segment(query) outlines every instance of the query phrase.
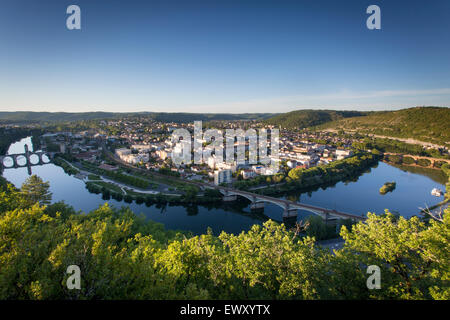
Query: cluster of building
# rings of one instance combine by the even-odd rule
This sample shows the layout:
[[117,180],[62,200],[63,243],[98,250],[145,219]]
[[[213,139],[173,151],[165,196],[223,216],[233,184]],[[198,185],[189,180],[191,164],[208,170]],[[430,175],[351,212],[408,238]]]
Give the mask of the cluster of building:
[[[124,148],[120,148],[115,150],[115,153],[121,160],[133,165],[142,164],[148,163],[149,159],[150,159],[149,154],[150,149],[145,147],[143,148],[136,148],[136,146],[133,146],[133,149]],[[137,152],[136,154],[134,151],[135,149]]]
[[56,152],[66,154],[70,154],[79,160],[83,160],[93,162],[100,159],[102,151],[101,140],[105,136],[95,132],[89,131],[83,131],[78,133],[65,132],[51,133],[47,133],[41,136],[43,150],[49,152]]
[[290,168],[294,168],[298,167],[307,168],[322,164],[327,164],[336,160],[341,160],[353,155],[353,152],[349,149],[340,149],[331,147],[326,145],[302,142],[291,144],[287,144],[281,149],[280,156],[281,159],[287,161],[287,166]]
[[[81,160],[101,163],[102,145],[106,145],[114,150],[116,156],[127,163],[140,166],[157,171],[163,168],[169,168],[187,179],[201,179],[213,180],[215,184],[230,183],[233,177],[239,175],[244,179],[251,179],[260,175],[272,175],[278,173],[273,168],[261,165],[248,163],[241,164],[219,161],[214,155],[204,159],[202,163],[186,164],[175,166],[172,160],[172,153],[180,152],[183,147],[182,143],[174,144],[171,140],[170,134],[176,129],[185,128],[192,132],[193,124],[162,123],[149,119],[119,119],[100,121],[100,129],[96,130],[93,129],[73,134],[69,132],[50,133],[43,136],[48,145],[57,146],[57,152],[68,153]],[[336,148],[325,144],[315,143],[310,141],[321,137],[307,133],[295,133],[288,131],[283,131],[279,143],[279,157],[272,159],[280,164],[285,162],[287,169],[300,168],[306,168],[346,158],[352,155],[350,149],[351,141],[342,140],[338,141],[342,147]],[[197,142],[202,145],[204,154],[214,153],[214,147],[205,140],[201,139]],[[244,141],[236,140],[234,144],[236,148],[242,146],[248,151],[248,136]],[[248,127],[255,128],[262,125],[251,121]],[[227,124],[228,128],[240,127],[232,122]]]

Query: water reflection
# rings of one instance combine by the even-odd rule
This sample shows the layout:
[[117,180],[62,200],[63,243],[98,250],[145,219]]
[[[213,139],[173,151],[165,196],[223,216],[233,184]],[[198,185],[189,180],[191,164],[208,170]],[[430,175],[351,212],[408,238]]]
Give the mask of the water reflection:
[[[89,193],[85,186],[84,182],[64,173],[63,169],[52,164],[33,167],[33,172],[38,175],[45,181],[49,181],[53,195],[53,201],[64,201],[73,206],[77,210],[87,212],[97,208],[106,202],[115,207],[129,206],[136,214],[142,213],[148,218],[164,224],[167,228],[176,229],[190,230],[197,234],[205,232],[210,226],[215,234],[225,231],[235,233],[250,229],[253,224],[260,224],[270,218],[277,221],[282,221],[282,210],[279,206],[267,203],[263,212],[252,212],[249,207],[249,201],[243,198],[231,203],[213,203],[205,205],[154,204],[151,205],[121,202],[111,199],[103,200],[102,195]],[[383,213],[386,208],[408,217],[419,213],[419,207],[430,206],[442,200],[429,194],[432,188],[437,187],[444,190],[443,183],[437,181],[437,170],[432,174],[425,172],[412,172],[383,163],[368,170],[360,176],[350,180],[331,184],[307,190],[297,190],[285,195],[288,199],[300,201],[304,203],[360,215],[369,211],[379,213]],[[19,188],[28,176],[26,168],[4,169],[3,176]],[[387,181],[397,181],[397,187],[394,192],[384,195],[380,195],[378,190]],[[31,139],[24,139],[19,143],[13,144],[9,150],[10,154],[24,152],[24,143],[28,144],[31,150]],[[299,209],[298,219],[305,219],[310,213]]]

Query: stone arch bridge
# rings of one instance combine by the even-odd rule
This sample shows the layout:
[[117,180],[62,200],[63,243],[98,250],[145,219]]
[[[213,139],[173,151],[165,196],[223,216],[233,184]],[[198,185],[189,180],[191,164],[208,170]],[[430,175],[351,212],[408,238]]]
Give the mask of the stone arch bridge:
[[450,164],[450,160],[448,159],[436,158],[421,156],[405,154],[395,153],[390,153],[388,152],[383,154],[386,155],[389,157],[389,155],[398,156],[402,158],[407,157],[411,158],[416,162],[421,159],[424,159],[429,161],[430,163],[429,168],[434,168],[435,162],[445,162],[449,164]]
[[[52,155],[41,151],[37,152],[32,152],[28,150],[28,145],[25,145],[25,153],[19,154],[11,154],[0,156],[0,172],[3,172],[4,169],[17,168],[26,167],[28,170],[28,174],[31,175],[31,167],[36,166],[43,165],[51,162]],[[18,159],[25,159],[25,163],[20,163]],[[30,157],[35,156],[34,158],[35,160],[37,156],[37,161],[32,161]],[[45,155],[48,160],[47,162],[44,158]]]

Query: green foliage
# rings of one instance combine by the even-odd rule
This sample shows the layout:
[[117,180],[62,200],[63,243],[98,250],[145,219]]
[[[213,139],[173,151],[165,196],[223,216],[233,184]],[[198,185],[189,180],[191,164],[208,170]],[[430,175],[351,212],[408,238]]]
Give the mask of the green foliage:
[[402,164],[402,156],[400,155],[386,155],[385,157],[387,161],[395,164]]
[[215,189],[205,189],[204,194],[205,197],[210,198],[214,198],[221,199],[222,197],[222,195],[219,190]]
[[269,113],[237,114],[220,114],[204,113],[200,114],[192,113],[170,113],[150,112],[128,113],[98,112],[85,112],[79,113],[57,112],[30,112],[26,111],[22,112],[17,111],[15,112],[0,112],[0,121],[10,123],[53,123],[87,122],[88,121],[108,119],[121,119],[129,117],[138,117],[141,119],[151,119],[163,122],[175,122],[182,123],[193,122],[199,120],[203,121],[220,120],[246,120],[264,119],[274,115]]
[[280,126],[284,128],[306,128],[341,119],[351,117],[357,117],[369,114],[367,112],[349,111],[320,110],[298,110],[275,116],[266,120],[265,123],[272,125]]
[[382,290],[370,290],[369,298],[390,299],[450,299],[450,289],[447,284],[450,276],[450,254],[448,250],[450,243],[450,213],[447,209],[443,222],[431,221],[427,226],[416,217],[407,220],[402,217],[395,219],[393,215],[388,213],[384,218],[369,213],[369,219],[364,223],[358,223],[350,232],[343,226],[341,234],[345,241],[344,252],[359,255],[357,263],[365,265],[376,265],[381,268],[382,276]]
[[64,172],[69,175],[75,175],[79,173],[79,170],[78,170],[71,165],[62,158],[58,157],[55,157],[53,161],[54,164],[63,168]]
[[[446,212],[442,221],[423,222],[416,217],[407,220],[401,217],[395,218],[389,213],[383,216],[369,214],[367,220],[352,226],[350,231],[346,225],[342,227],[341,234],[345,241],[343,249],[331,251],[319,247],[311,236],[300,238],[278,223],[269,220],[261,226],[255,225],[247,232],[236,235],[223,232],[217,237],[210,232],[197,236],[179,232],[164,230],[163,226],[131,213],[130,208],[114,209],[106,204],[87,214],[78,214],[62,202],[43,207],[38,204],[26,204],[23,193],[8,185],[1,190],[0,205],[0,299],[446,299],[450,298],[448,283],[450,275],[450,209]],[[375,264],[381,268],[381,290],[368,290],[366,286],[366,266]],[[81,270],[81,290],[67,290],[66,283],[68,276],[66,270],[69,265],[78,265]]]
[[36,175],[32,175],[22,184],[21,189],[22,198],[28,203],[32,205],[36,203],[45,204],[50,204],[52,196],[51,192],[48,191],[50,187],[49,182],[44,182],[41,178]]
[[447,144],[450,140],[450,130],[447,129],[450,122],[450,108],[442,107],[416,107],[395,111],[374,112],[366,116],[342,119],[337,121],[324,124],[321,128],[329,128],[351,130],[355,130],[359,133],[366,134],[368,133],[391,137],[406,138],[411,138],[423,141],[441,144]]
[[306,229],[306,234],[311,237],[313,237],[317,240],[322,240],[326,239],[335,238],[339,235],[336,234],[336,226],[329,224],[327,225],[321,217],[314,215],[312,215],[308,217],[307,221],[309,224],[307,228]]
[[[42,132],[38,129],[16,128],[6,128],[0,127],[0,155],[5,155],[7,152],[9,147],[13,143],[29,136],[38,136]],[[34,148],[37,148],[38,146],[36,138],[32,138]]]
[[419,159],[418,158],[417,163],[419,166],[428,167],[431,165],[431,161],[427,159]]
[[83,166],[87,168],[91,172],[93,172],[99,175],[105,176],[115,181],[130,185],[138,188],[145,189],[150,186],[150,182],[146,179],[140,178],[130,174],[125,174],[118,171],[110,171],[102,169],[86,161],[82,161]]
[[325,183],[332,183],[357,176],[371,166],[377,163],[380,158],[379,154],[363,152],[358,152],[352,157],[340,160],[334,161],[326,165],[321,165],[307,169],[301,168],[296,168],[289,170],[286,176],[280,173],[272,177],[269,183],[266,176],[258,176],[252,179],[233,182],[233,187],[242,190],[247,190],[252,187],[260,186],[264,185],[268,186],[272,183],[283,183],[283,186],[279,188],[267,188],[261,191],[266,195],[302,188],[306,188],[323,185]]
[[379,193],[383,195],[389,192],[392,192],[396,187],[396,182],[387,182],[379,189]]

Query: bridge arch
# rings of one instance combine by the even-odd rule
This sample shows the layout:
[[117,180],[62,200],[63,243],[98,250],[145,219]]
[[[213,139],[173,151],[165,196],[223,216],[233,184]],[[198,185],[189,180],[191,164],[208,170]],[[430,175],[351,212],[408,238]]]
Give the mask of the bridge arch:
[[29,163],[32,165],[36,165],[40,163],[41,162],[40,158],[41,159],[40,155],[35,153],[36,154],[31,154],[29,157]]
[[251,196],[237,192],[227,191],[223,192],[225,191],[220,190],[222,194],[226,195],[227,196],[240,196],[245,198],[252,202],[256,201],[254,196]]
[[19,155],[15,156],[15,165],[18,167],[27,167],[28,165],[28,159],[26,155]]
[[351,219],[356,221],[365,220],[364,216],[358,216],[353,214],[341,212],[337,211],[305,204],[295,202],[283,199],[275,198],[258,194],[254,194],[249,192],[233,189],[219,187],[215,187],[225,196],[241,196],[246,198],[250,200],[255,209],[261,208],[261,206],[257,204],[266,203],[271,203],[276,205],[282,208],[285,212],[286,216],[293,216],[297,215],[296,211],[300,209],[311,213],[319,216],[327,220],[331,218],[338,218]]
[[14,157],[7,155],[9,156],[6,156],[1,159],[2,165],[5,168],[13,168],[15,163],[14,158]]

